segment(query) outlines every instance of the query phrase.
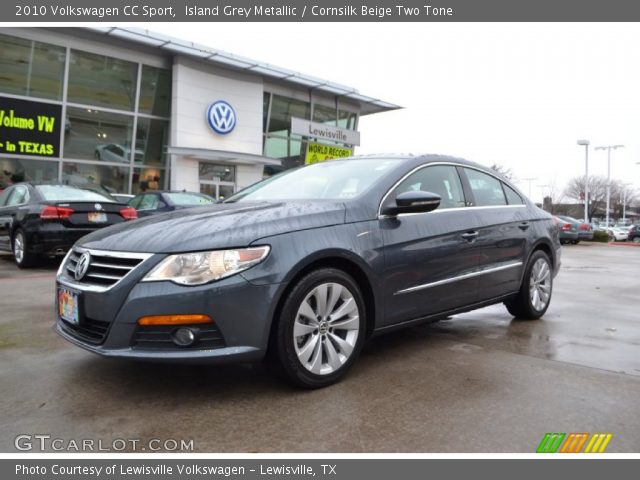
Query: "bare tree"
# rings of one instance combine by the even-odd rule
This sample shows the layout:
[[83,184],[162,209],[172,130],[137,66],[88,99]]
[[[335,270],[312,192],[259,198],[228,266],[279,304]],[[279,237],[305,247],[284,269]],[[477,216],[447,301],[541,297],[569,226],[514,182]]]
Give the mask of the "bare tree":
[[557,214],[557,206],[561,203],[565,196],[565,193],[562,188],[560,188],[555,180],[544,186],[547,190],[548,195],[545,195],[543,201],[543,208],[552,214]]
[[[590,220],[597,212],[604,212],[606,208],[606,189],[607,181],[606,177],[600,176],[589,176],[589,197],[588,216]],[[567,197],[571,199],[584,202],[585,190],[585,176],[578,176],[571,179],[568,183],[564,192]]]
[[496,163],[495,163],[490,166],[491,169],[500,174],[507,179],[511,181],[516,181],[516,177],[512,170],[513,169],[508,168]]
[[638,191],[619,181],[613,181],[611,187],[611,206],[613,214],[612,215],[613,218],[622,218],[624,206],[625,202],[627,208],[638,200]]

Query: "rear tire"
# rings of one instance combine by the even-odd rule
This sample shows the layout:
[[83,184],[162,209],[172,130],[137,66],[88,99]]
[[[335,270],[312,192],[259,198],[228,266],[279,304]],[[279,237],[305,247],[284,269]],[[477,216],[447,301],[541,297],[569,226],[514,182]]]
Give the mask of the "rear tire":
[[640,237],[634,237],[632,240],[632,242],[637,244],[640,243]]
[[510,314],[519,319],[528,320],[536,320],[542,317],[548,308],[551,299],[553,283],[552,265],[548,255],[541,250],[537,250],[532,255],[525,270],[522,284],[519,293],[511,300],[504,303]]
[[22,230],[18,229],[13,235],[12,244],[12,248],[16,265],[20,268],[28,268],[34,265],[36,258],[35,254],[31,253],[28,248],[28,245],[26,240],[26,236]]
[[279,372],[295,385],[310,389],[321,388],[335,383],[346,374],[356,360],[364,342],[366,313],[363,297],[357,284],[349,275],[340,270],[332,268],[321,268],[308,274],[298,281],[287,296],[275,325],[269,349],[269,359]]

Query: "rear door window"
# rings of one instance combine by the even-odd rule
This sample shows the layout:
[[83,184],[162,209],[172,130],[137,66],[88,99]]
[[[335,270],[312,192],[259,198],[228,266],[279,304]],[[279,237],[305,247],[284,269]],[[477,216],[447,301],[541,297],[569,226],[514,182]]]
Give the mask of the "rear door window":
[[158,208],[159,199],[157,195],[153,194],[145,194],[142,198],[139,205],[138,210],[154,210]]
[[136,197],[131,200],[130,199],[129,206],[130,206],[136,209],[138,209],[141,202],[143,196],[136,196]]
[[474,196],[476,206],[499,206],[508,204],[502,186],[502,182],[496,178],[483,172],[470,168],[464,168],[467,177]]
[[524,202],[521,196],[513,189],[507,185],[503,183],[504,192],[506,196],[509,205],[519,205],[524,204]]
[[215,203],[215,200],[206,196],[195,193],[185,192],[173,192],[165,194],[173,203],[178,206],[194,206]]
[[27,203],[29,199],[28,189],[24,186],[16,186],[12,194],[7,200],[6,206],[12,206],[21,205]]
[[9,198],[15,189],[11,187],[7,187],[9,188],[5,189],[0,197],[0,207],[6,206]]

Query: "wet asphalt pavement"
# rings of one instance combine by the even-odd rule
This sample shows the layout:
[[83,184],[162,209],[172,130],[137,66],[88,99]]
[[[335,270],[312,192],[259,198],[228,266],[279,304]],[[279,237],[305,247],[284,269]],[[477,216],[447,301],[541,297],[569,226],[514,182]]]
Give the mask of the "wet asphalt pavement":
[[65,342],[53,332],[55,263],[36,270],[18,271],[7,256],[0,256],[0,452],[15,452],[14,439],[18,434],[48,434],[66,441],[99,440],[109,447],[115,439],[141,439],[143,445],[150,439],[191,439],[198,452],[534,452],[545,432],[613,432],[607,452],[640,452],[640,247],[583,245],[563,247],[563,267],[556,281],[551,307],[542,320],[531,322],[513,320],[500,304],[450,319],[370,339],[355,367],[342,383],[319,391],[299,391],[273,377],[262,364],[217,367],[143,364],[99,358]]

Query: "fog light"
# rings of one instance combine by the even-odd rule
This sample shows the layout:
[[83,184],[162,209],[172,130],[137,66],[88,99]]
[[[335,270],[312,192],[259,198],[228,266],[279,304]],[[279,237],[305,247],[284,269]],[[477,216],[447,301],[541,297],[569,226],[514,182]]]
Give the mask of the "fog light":
[[178,346],[185,347],[190,346],[194,344],[196,340],[196,334],[192,329],[188,328],[179,328],[173,332],[172,337],[173,342]]

